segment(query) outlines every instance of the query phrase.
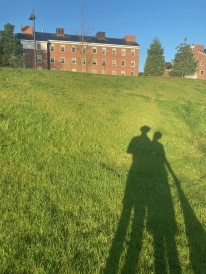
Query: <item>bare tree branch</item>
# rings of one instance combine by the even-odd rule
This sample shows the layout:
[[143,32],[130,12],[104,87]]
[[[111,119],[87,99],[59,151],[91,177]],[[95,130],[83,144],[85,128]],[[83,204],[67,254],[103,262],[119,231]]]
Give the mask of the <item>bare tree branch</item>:
[[90,39],[91,41],[91,36],[89,36],[95,27],[88,25],[88,24],[85,18],[85,11],[86,5],[81,6],[83,7],[79,7],[79,13],[78,20],[77,21],[80,29],[78,30],[80,31],[74,30],[75,34],[79,36],[79,38],[80,44],[76,46],[76,47],[78,54],[77,62],[81,70],[84,71],[88,72],[88,71],[92,64],[92,52],[90,46],[89,48]]

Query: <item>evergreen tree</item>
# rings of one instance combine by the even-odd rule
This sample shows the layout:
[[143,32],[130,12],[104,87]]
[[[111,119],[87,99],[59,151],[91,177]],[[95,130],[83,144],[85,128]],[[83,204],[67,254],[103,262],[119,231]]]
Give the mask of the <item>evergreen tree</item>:
[[162,47],[160,42],[158,38],[154,38],[153,41],[153,42],[150,46],[150,47],[147,51],[148,55],[146,61],[144,69],[144,75],[147,76],[161,76],[164,74],[165,70],[165,59],[163,55],[164,54],[164,50]]
[[23,48],[19,39],[18,39],[17,35],[14,34],[14,26],[9,23],[8,22],[5,26],[4,24],[4,30],[0,32],[0,66],[13,67],[22,67],[25,63],[25,58],[23,55]]
[[198,61],[195,60],[193,51],[190,45],[186,43],[187,39],[185,38],[183,43],[176,47],[177,51],[174,58],[172,68],[169,74],[171,76],[181,77],[190,76],[194,74],[197,70],[198,65]]

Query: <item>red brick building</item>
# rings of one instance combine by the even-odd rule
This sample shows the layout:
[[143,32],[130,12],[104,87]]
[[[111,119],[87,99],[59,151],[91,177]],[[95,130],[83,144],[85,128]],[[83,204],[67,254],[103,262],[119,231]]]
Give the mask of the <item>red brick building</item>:
[[[136,43],[134,35],[127,35],[123,38],[109,38],[105,36],[105,32],[99,32],[94,36],[87,36],[81,41],[82,36],[65,34],[63,28],[57,28],[55,33],[35,32],[35,40],[34,42],[33,29],[31,26],[21,26],[21,33],[17,34],[23,46],[23,50],[26,57],[26,68],[35,68],[34,55],[36,56],[36,65],[37,69],[60,70],[79,72],[86,72],[104,74],[134,76],[138,76],[139,68],[139,52],[140,46]],[[34,43],[36,46],[36,52],[34,53]]]
[[204,45],[201,45],[200,44],[192,46],[194,52],[194,56],[197,61],[198,61],[198,70],[196,74],[195,74],[193,78],[206,80],[206,49],[204,49]]

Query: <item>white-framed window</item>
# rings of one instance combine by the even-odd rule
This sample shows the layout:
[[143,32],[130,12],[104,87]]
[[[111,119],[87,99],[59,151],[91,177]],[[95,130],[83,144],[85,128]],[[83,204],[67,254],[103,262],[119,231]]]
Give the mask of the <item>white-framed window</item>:
[[65,62],[65,57],[61,57],[60,60],[61,64],[64,64]]
[[102,61],[102,66],[105,66],[106,64],[106,60],[104,58]]
[[114,55],[115,57],[116,53],[116,49],[114,47],[112,50],[112,55]]
[[61,68],[61,71],[65,71],[65,68]]
[[60,51],[63,52],[65,52],[65,45],[61,45],[60,47]]
[[121,76],[125,76],[125,71],[121,71]]
[[121,66],[124,67],[125,67],[125,61],[123,59],[121,62]]
[[92,53],[95,54],[97,54],[97,48],[95,47],[92,48]]
[[112,66],[116,66],[116,60],[112,60]]
[[86,63],[86,58],[82,58],[82,64],[85,65]]
[[131,67],[135,67],[135,61],[131,61]]
[[42,62],[42,55],[37,55],[37,62]]
[[92,60],[92,65],[97,65],[97,60],[95,59]]
[[98,72],[96,70],[92,70],[92,73],[96,74]]
[[122,49],[121,54],[122,56],[126,56],[126,49]]
[[136,75],[134,73],[134,71],[131,71],[130,75],[132,76]]
[[204,64],[204,60],[202,60],[200,64],[201,65],[203,66]]
[[76,52],[76,47],[74,46],[71,47],[71,52],[74,53]]
[[204,71],[202,69],[200,72],[200,75],[203,75],[204,73]]
[[106,74],[106,70],[102,70],[102,74]]
[[41,44],[39,43],[38,42],[36,46],[37,50],[41,50]]
[[55,49],[54,45],[52,43],[50,46],[50,51],[54,51]]
[[116,75],[116,71],[112,71],[112,75]]
[[106,55],[106,48],[102,48],[102,54],[105,55]]
[[76,58],[72,58],[72,64],[76,64]]
[[42,67],[37,67],[38,70],[42,70]]
[[72,69],[72,72],[76,72],[76,69]]
[[55,68],[50,68],[50,70],[55,70]]
[[135,50],[131,50],[131,56],[134,57],[135,55]]
[[86,54],[86,47],[83,47],[82,49],[82,53],[85,54]]
[[55,63],[55,57],[50,57],[50,63]]

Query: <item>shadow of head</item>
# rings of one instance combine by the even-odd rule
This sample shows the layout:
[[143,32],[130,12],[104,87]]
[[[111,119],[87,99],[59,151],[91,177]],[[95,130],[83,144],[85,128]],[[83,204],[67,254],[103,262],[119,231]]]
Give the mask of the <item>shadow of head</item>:
[[140,130],[142,133],[142,134],[146,134],[152,129],[148,126],[145,125],[141,127]]
[[157,130],[154,134],[153,139],[153,141],[159,141],[157,140],[161,139],[162,135],[162,133],[158,131]]

